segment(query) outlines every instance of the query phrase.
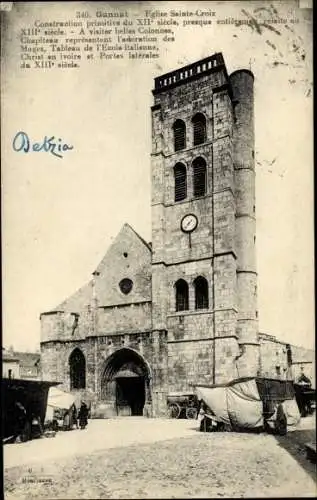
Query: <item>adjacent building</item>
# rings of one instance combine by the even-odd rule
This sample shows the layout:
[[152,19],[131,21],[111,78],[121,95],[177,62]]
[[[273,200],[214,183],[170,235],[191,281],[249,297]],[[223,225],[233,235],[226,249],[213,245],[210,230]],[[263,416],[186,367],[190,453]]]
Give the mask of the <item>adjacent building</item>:
[[39,351],[38,353],[15,351],[11,348],[7,350],[2,348],[2,374],[3,378],[15,379],[34,380],[41,380],[40,355]]
[[18,378],[20,377],[20,373],[19,360],[15,354],[11,351],[6,350],[2,347],[2,377],[5,378]]

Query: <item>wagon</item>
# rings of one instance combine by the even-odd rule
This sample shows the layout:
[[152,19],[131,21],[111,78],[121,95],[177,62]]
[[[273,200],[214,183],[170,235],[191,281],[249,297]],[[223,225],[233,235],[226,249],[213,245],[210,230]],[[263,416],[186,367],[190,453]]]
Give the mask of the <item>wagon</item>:
[[173,392],[168,394],[167,399],[167,413],[170,418],[179,418],[196,419],[198,412],[198,400],[196,394],[192,393]]
[[233,430],[240,431],[245,430],[260,431],[264,430],[279,434],[286,434],[288,427],[297,425],[300,420],[300,415],[295,396],[294,383],[290,380],[284,380],[259,377],[246,377],[233,380],[227,383],[207,386],[197,384],[195,393],[199,402],[201,421],[200,430]]
[[57,387],[51,387],[49,390],[45,419],[45,427],[56,431],[61,428],[65,428],[65,416],[68,414],[72,415],[74,405],[76,408],[76,396],[61,390]]
[[58,382],[2,378],[2,411],[3,441],[9,443],[18,440],[23,442],[41,435],[43,430],[48,395],[50,387],[58,384]]

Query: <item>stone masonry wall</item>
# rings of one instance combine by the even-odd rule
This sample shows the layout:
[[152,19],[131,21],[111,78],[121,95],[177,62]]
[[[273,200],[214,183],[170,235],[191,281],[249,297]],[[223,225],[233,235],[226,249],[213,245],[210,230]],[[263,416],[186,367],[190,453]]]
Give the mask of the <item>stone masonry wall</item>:
[[210,383],[212,376],[213,344],[212,340],[198,340],[194,342],[170,342],[168,345],[168,379],[170,391],[185,391],[192,392],[193,388],[191,384],[200,383]]
[[280,378],[284,379],[293,377],[291,371],[288,369],[287,352],[286,344],[276,340],[272,340],[260,337],[261,365],[261,375],[276,378]]
[[[233,118],[231,100],[227,89],[220,90],[227,78],[222,68],[217,72],[156,95],[152,115],[152,241],[153,249],[152,274],[153,327],[165,327],[168,332],[168,362],[170,390],[188,388],[189,384],[201,380],[212,383],[216,370],[218,359],[227,359],[225,352],[232,352],[237,348],[235,339],[237,304],[236,290],[235,231],[234,172],[232,154],[232,142]],[[207,167],[206,194],[198,199],[193,197],[193,180],[192,161],[199,156],[204,158]],[[209,289],[209,309],[195,311],[195,302],[193,281],[198,275],[207,278]],[[176,203],[174,199],[174,165],[179,161],[187,168],[187,198]],[[189,311],[175,313],[175,282],[181,278],[185,279],[189,286]],[[191,120],[196,112],[203,113],[206,119],[206,142],[194,147]],[[173,124],[177,118],[186,123],[186,145],[185,150],[174,152]],[[182,218],[188,213],[195,213],[198,218],[198,226],[190,236],[182,232],[180,226]],[[228,337],[231,349],[226,351],[224,339],[223,347],[217,346],[220,358],[214,359],[214,335]],[[224,376],[224,362],[217,372]],[[230,377],[233,371],[230,364]]]
[[[315,351],[313,350],[279,341],[276,337],[261,333],[260,336],[261,366],[261,372],[263,376],[290,378],[296,381],[302,372],[302,369],[307,377],[311,379],[313,388],[315,385],[316,380],[315,369]],[[288,365],[287,351],[289,347],[291,354],[291,366]]]
[[97,316],[97,323],[98,335],[109,335],[119,333],[117,334],[125,333],[125,334],[137,332],[151,331],[152,327],[151,308],[151,302],[145,302],[143,303],[133,303],[128,305],[99,308]]
[[[86,365],[86,389],[71,391],[93,404],[95,410],[104,399],[104,371],[110,356],[124,348],[131,349],[140,354],[150,368],[152,405],[150,411],[155,416],[158,411],[161,415],[165,410],[162,406],[162,401],[166,406],[167,384],[167,355],[166,336],[165,332],[148,332],[141,335],[136,334],[114,335],[101,336],[87,339],[83,342],[48,342],[41,345],[42,379],[61,382],[61,388],[70,392],[70,376],[69,357],[75,348],[79,348],[85,357]],[[107,407],[107,416],[115,416],[115,406]],[[152,408],[156,407],[156,414]]]

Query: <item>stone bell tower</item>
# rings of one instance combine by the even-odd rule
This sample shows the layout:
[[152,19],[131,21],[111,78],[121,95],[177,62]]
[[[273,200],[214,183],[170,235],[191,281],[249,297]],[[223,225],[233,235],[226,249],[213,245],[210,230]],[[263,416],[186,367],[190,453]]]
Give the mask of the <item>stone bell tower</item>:
[[236,71],[229,78],[222,54],[217,54],[156,78],[153,92],[152,125],[152,330],[157,342],[167,342],[167,361],[159,374],[163,400],[167,392],[189,390],[193,383],[220,383],[239,376],[255,375],[258,369],[258,355],[256,297],[255,239],[254,129],[253,114],[253,74],[247,70]]

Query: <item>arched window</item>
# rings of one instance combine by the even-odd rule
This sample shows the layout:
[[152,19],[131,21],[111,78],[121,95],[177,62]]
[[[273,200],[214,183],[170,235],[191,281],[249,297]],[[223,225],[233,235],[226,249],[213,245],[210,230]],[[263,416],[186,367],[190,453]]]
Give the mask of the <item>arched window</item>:
[[206,279],[200,276],[195,279],[194,283],[195,291],[195,309],[206,309],[209,307],[208,290],[208,283]]
[[176,120],[173,126],[174,134],[174,150],[177,151],[184,149],[186,146],[186,128],[185,124],[182,120],[178,119],[179,120]]
[[174,194],[175,201],[179,201],[185,199],[187,195],[187,173],[186,168],[183,164],[179,163],[177,163],[174,168],[174,178],[175,186],[174,190],[175,196]]
[[70,386],[71,390],[74,389],[85,389],[86,383],[86,364],[84,355],[80,349],[76,348],[71,354],[69,358],[70,376]]
[[206,140],[206,120],[204,115],[200,113],[198,113],[192,118],[193,130],[193,142],[194,146],[204,143]]
[[200,157],[196,158],[193,162],[193,189],[194,195],[195,197],[202,196],[206,193],[206,163],[204,159]]
[[182,279],[181,279],[176,282],[175,286],[176,296],[176,311],[181,311],[188,310],[189,306],[188,295],[188,285],[186,281]]

